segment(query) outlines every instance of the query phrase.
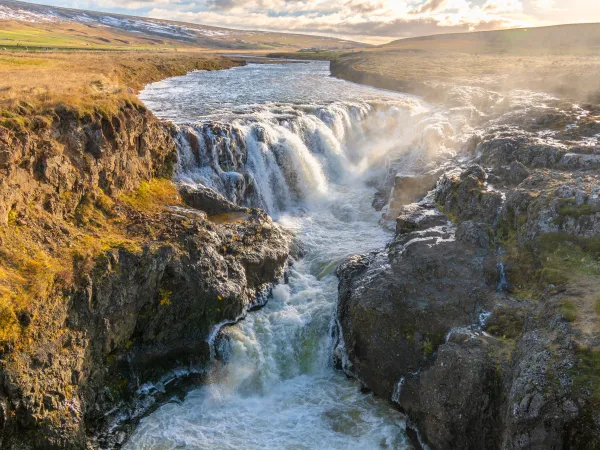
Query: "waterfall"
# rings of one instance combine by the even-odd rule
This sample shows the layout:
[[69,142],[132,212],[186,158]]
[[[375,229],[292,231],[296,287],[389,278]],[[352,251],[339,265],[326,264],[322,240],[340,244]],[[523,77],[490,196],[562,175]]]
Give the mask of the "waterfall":
[[504,262],[498,262],[497,264],[497,268],[499,280],[497,286],[497,291],[500,292],[505,292],[508,288],[508,281],[507,279],[505,266]]
[[[330,182],[338,182],[362,175],[379,162],[385,163],[392,154],[407,150],[412,145],[422,157],[427,149],[411,133],[419,119],[419,112],[407,106],[360,103],[334,103],[327,106],[292,106],[266,109],[239,116],[230,121],[206,119],[199,122],[180,125],[177,138],[178,150],[177,181],[189,184],[201,184],[222,194],[230,201],[244,206],[262,208],[276,218],[283,212],[317,203],[327,197]],[[390,141],[390,135],[398,135],[401,131],[402,137]],[[399,122],[407,125],[398,129]]]
[[338,281],[333,269],[349,256],[382,248],[390,241],[390,232],[379,226],[380,215],[371,206],[377,182],[390,167],[419,170],[443,151],[455,132],[446,116],[413,97],[348,83],[329,77],[328,64],[317,64],[251,65],[231,71],[198,72],[147,88],[143,98],[160,117],[175,120],[178,125],[176,182],[209,187],[239,205],[264,208],[280,225],[294,233],[303,248],[303,258],[293,264],[283,282],[274,287],[266,305],[235,325],[214,329],[209,338],[212,357],[224,355],[225,364],[218,364],[207,374],[206,383],[189,393],[183,402],[166,404],[142,420],[125,448],[132,450],[155,448],[235,449],[292,448],[362,449],[383,448],[403,450],[408,448],[404,417],[384,400],[361,392],[357,383],[335,369],[334,360],[351,372],[337,318]]

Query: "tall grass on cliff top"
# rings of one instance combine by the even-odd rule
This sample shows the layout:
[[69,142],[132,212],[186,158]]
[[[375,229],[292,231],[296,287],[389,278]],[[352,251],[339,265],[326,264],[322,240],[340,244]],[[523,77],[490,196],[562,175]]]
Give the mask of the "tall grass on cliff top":
[[38,115],[50,112],[58,105],[63,104],[82,111],[96,109],[114,113],[119,106],[118,99],[127,99],[132,102],[136,102],[135,92],[148,83],[172,76],[182,75],[193,70],[209,70],[232,67],[238,63],[222,58],[200,53],[94,52],[15,53],[3,51],[0,55],[0,120],[6,125],[28,115]]

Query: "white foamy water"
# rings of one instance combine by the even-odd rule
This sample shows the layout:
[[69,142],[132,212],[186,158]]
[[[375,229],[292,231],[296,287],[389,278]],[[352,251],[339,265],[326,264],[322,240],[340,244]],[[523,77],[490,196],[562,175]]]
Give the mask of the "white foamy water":
[[143,419],[126,445],[126,449],[408,449],[403,418],[386,400],[362,394],[357,383],[334,369],[332,332],[337,298],[336,266],[346,257],[383,247],[391,236],[378,224],[380,216],[371,207],[374,191],[367,181],[380,177],[390,160],[402,159],[407,170],[430,158],[441,146],[450,124],[416,98],[365,87],[329,78],[327,65],[319,62],[299,65],[261,65],[220,72],[201,72],[155,84],[142,93],[142,99],[159,115],[176,121],[180,126],[177,181],[211,187],[237,203],[265,208],[282,226],[294,231],[305,250],[305,256],[292,267],[287,283],[277,285],[267,307],[249,314],[241,323],[227,328],[227,364],[216,363],[206,385],[191,392],[184,401],[165,405]]

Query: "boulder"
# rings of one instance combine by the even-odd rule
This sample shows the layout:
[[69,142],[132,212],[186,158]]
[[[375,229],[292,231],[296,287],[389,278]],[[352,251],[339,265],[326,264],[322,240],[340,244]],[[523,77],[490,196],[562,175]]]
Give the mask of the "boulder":
[[234,204],[226,199],[225,197],[212,189],[198,185],[194,186],[186,185],[183,184],[178,187],[183,200],[188,206],[204,211],[210,216],[228,213],[245,211],[247,209]]

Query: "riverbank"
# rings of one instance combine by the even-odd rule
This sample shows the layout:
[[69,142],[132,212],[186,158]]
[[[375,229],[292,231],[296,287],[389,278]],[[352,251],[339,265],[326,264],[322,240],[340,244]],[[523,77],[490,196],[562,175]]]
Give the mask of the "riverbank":
[[342,360],[345,371],[382,397],[392,399],[404,412],[424,443],[435,449],[496,449],[597,448],[600,437],[598,410],[600,335],[600,316],[598,307],[600,232],[598,121],[597,57],[583,54],[546,54],[538,48],[523,48],[508,54],[493,54],[478,45],[476,51],[464,54],[464,41],[453,42],[454,49],[435,50],[428,46],[443,47],[445,40],[404,40],[381,50],[342,56],[331,63],[333,76],[392,90],[414,93],[453,110],[476,128],[475,136],[457,150],[459,157],[443,175],[398,176],[379,193],[388,204],[384,217],[396,222],[396,236],[384,251],[353,257],[338,270],[340,295],[338,317],[347,354]]
[[165,52],[82,52],[46,52],[39,54],[28,52],[5,52],[0,54],[0,119],[3,126],[17,131],[30,129],[35,121],[51,120],[57,108],[69,109],[81,116],[94,113],[115,114],[125,103],[139,105],[136,93],[147,84],[168,77],[183,75],[194,70],[208,70],[225,69],[241,65],[242,61],[210,54],[194,52],[179,53]]
[[[227,69],[241,63],[215,56],[127,53],[105,55],[101,53],[45,54],[43,58],[19,53],[0,57],[0,71],[4,72],[0,129],[0,352],[0,445],[4,448],[87,448],[89,438],[120,422],[132,427],[139,415],[153,405],[155,393],[139,389],[144,382],[158,382],[170,371],[183,368],[201,373],[210,359],[207,339],[217,324],[238,319],[281,274],[288,257],[288,238],[263,212],[236,208],[220,196],[207,198],[203,191],[183,191],[171,181],[177,157],[174,127],[155,118],[134,95],[145,83],[199,69]],[[210,215],[240,210],[237,220],[214,220],[198,208],[210,202]],[[97,441],[92,445],[113,447],[126,437],[126,429],[110,435],[110,441]]]

